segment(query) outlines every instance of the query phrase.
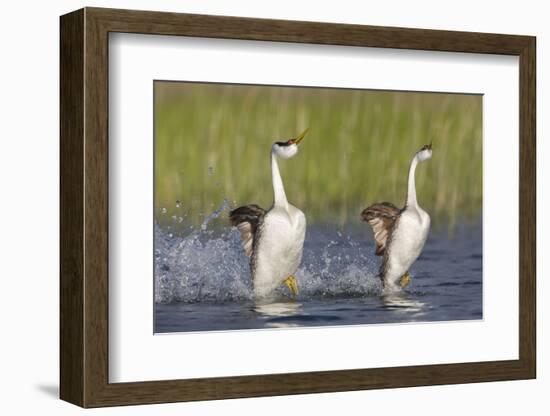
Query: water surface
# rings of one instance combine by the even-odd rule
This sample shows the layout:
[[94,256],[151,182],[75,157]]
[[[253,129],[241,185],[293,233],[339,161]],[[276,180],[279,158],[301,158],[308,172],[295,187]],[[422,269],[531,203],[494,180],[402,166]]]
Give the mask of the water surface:
[[223,232],[208,230],[207,222],[199,229],[178,237],[156,226],[155,235],[155,333],[175,332],[346,325],[412,322],[473,320],[482,319],[482,248],[481,227],[459,226],[452,237],[445,232],[432,231],[422,254],[411,269],[412,282],[402,293],[384,296],[377,273],[381,258],[374,255],[374,244],[367,224],[352,236],[339,233],[334,226],[308,226],[302,264],[296,274],[301,294],[295,299],[291,299],[286,287],[282,287],[274,300],[268,303],[258,304],[253,300],[248,261],[241,248],[238,231],[229,229]]

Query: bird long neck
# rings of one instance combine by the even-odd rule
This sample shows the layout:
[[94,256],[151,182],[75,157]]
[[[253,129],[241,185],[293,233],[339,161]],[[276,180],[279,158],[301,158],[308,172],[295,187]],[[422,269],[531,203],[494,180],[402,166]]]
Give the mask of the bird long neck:
[[288,211],[288,203],[285,192],[277,160],[276,154],[272,150],[271,155],[271,161],[272,177],[274,196],[274,206],[277,207],[283,208]]
[[418,162],[416,155],[411,162],[409,171],[408,180],[408,186],[406,206],[413,208],[417,208],[418,206],[416,194],[415,177],[415,172]]

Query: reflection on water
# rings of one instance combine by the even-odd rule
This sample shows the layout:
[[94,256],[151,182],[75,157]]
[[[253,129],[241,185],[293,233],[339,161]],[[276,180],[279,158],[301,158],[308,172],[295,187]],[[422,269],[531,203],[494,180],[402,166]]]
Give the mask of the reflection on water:
[[373,255],[373,244],[370,232],[352,236],[345,236],[330,228],[310,226],[307,232],[302,263],[296,275],[300,290],[299,297],[292,299],[283,285],[274,301],[255,304],[253,297],[247,258],[243,255],[237,231],[228,229],[225,235],[208,231],[208,217],[200,229],[183,237],[171,235],[157,227],[155,231],[155,332],[172,332],[313,326],[482,319],[482,251],[481,228],[460,227],[453,238],[432,231],[421,256],[411,269],[411,283],[404,292],[387,294],[383,292],[377,272],[381,258]]
[[252,309],[257,313],[259,318],[266,319],[265,327],[270,328],[288,328],[302,326],[296,322],[292,322],[292,317],[296,317],[304,314],[302,304],[295,301],[290,300],[288,301],[277,301],[270,303],[255,303]]
[[418,299],[413,297],[405,291],[401,292],[391,293],[386,293],[381,295],[381,299],[384,305],[384,307],[390,310],[407,314],[411,315],[412,313],[416,317],[422,316],[424,311],[426,304]]
[[302,304],[296,302],[290,301],[288,302],[260,303],[255,304],[253,308],[254,312],[267,317],[285,317],[297,315],[302,312]]

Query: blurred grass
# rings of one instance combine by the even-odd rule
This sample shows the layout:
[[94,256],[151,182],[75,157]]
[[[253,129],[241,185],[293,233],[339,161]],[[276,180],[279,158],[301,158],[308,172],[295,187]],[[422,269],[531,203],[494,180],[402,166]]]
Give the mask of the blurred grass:
[[360,221],[359,212],[373,202],[390,201],[399,206],[404,205],[409,164],[413,155],[422,145],[434,141],[433,159],[417,168],[417,192],[420,205],[430,213],[435,223],[444,224],[451,229],[460,221],[480,221],[482,201],[482,97],[478,95],[256,86],[164,82],[156,81],[155,86],[155,213],[158,224],[201,224],[203,217],[221,206],[225,197],[234,206],[253,202],[268,209],[273,199],[269,155],[272,142],[289,139],[306,128],[310,128],[297,156],[280,164],[288,200],[306,213],[309,222],[335,223],[343,227]]

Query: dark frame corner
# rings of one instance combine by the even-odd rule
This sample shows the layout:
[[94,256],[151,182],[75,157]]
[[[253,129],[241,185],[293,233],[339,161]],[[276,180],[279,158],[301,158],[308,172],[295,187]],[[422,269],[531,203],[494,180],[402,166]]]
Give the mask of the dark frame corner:
[[[60,139],[61,145],[60,162],[60,235],[60,395],[62,399],[83,407],[90,407],[312,393],[536,378],[536,131],[536,38],[525,36],[337,24],[92,8],[85,8],[60,17]],[[108,41],[109,32],[120,32],[358,46],[509,55],[519,56],[520,66],[520,182],[519,360],[281,374],[127,383],[108,383]]]

